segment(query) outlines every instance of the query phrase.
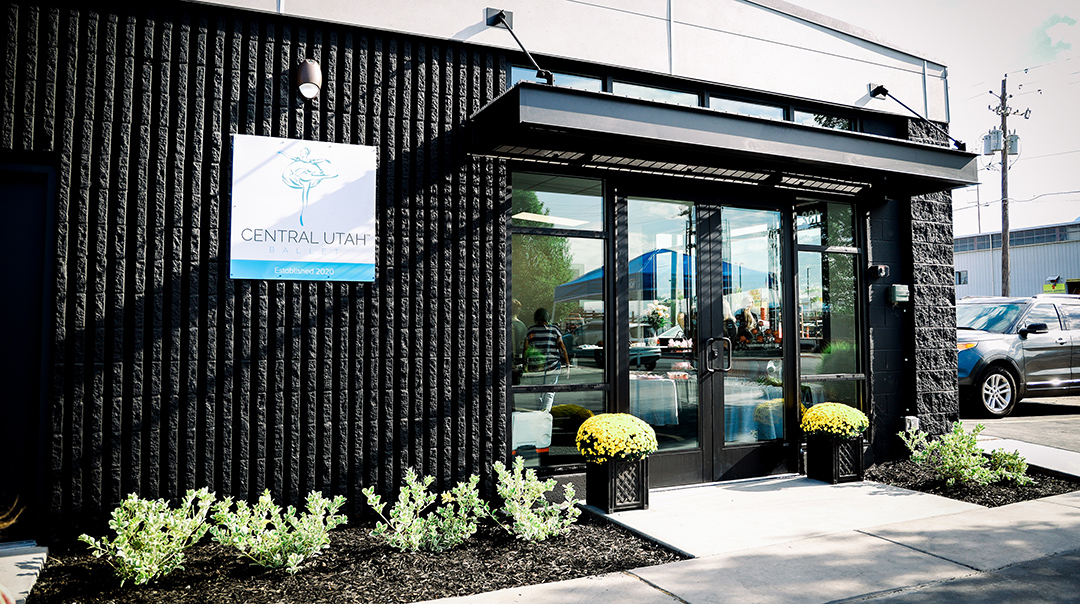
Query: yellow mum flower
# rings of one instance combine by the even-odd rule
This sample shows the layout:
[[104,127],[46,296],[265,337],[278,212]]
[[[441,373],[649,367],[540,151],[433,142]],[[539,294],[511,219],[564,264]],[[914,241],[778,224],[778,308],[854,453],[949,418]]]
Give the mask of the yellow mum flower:
[[835,436],[841,438],[853,438],[863,432],[869,425],[867,416],[859,410],[845,404],[832,402],[816,404],[802,414],[801,429],[807,435],[818,435]]
[[588,418],[579,428],[576,439],[578,449],[588,462],[603,463],[609,460],[636,461],[642,459],[655,452],[658,448],[654,430],[645,422],[629,414],[617,413],[605,413]]

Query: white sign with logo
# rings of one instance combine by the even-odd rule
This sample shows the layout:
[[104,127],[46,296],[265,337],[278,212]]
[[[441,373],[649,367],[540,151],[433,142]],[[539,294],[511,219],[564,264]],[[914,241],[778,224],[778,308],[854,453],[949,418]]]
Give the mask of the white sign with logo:
[[234,279],[373,281],[375,273],[375,210],[377,149],[373,147],[234,134],[230,255],[230,277]]

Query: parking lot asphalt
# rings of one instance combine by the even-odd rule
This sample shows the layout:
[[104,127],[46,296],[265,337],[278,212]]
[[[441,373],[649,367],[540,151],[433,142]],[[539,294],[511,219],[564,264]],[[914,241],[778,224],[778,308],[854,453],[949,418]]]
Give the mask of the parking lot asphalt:
[[961,419],[968,428],[980,422],[986,426],[982,436],[1016,440],[1080,453],[1080,396],[1021,399],[1013,413],[1008,417],[1000,419],[990,419],[968,416],[961,412]]

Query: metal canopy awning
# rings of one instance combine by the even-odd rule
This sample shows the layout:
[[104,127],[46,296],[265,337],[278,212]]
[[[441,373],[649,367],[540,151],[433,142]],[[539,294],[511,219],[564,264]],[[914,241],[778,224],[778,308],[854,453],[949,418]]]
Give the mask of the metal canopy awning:
[[672,176],[854,196],[870,194],[915,195],[946,190],[977,183],[976,154],[909,141],[730,114],[707,109],[615,96],[610,94],[555,87],[522,81],[471,116],[472,154],[539,163]]

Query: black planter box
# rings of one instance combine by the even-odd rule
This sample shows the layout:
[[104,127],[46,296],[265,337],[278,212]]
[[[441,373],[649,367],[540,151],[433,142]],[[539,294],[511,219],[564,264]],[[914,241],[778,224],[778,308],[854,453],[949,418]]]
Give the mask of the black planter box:
[[604,463],[586,463],[586,503],[599,509],[606,513],[637,509],[648,509],[648,458],[634,462],[616,461],[612,460]]
[[832,436],[808,436],[806,448],[806,477],[833,484],[862,481],[864,477],[863,446],[863,439],[861,435],[855,438],[843,439]]

